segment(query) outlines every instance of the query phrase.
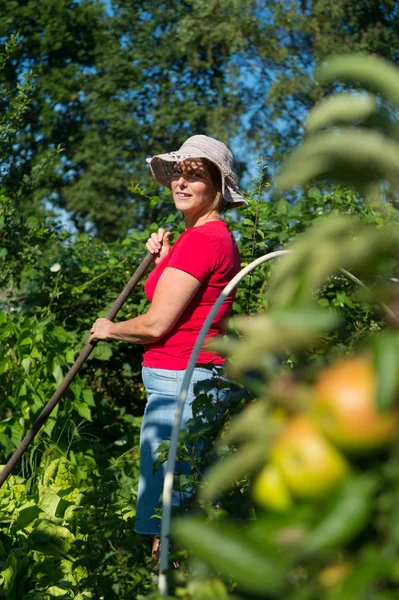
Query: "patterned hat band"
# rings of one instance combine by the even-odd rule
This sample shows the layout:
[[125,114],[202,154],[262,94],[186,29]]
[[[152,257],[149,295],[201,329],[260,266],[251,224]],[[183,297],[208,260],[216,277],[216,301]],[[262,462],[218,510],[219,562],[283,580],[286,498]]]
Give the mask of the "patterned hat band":
[[203,135],[196,135],[187,139],[178,151],[158,155],[145,159],[150,165],[153,176],[161,184],[171,187],[171,183],[173,176],[174,163],[184,161],[188,159],[203,158],[212,162],[220,171],[222,186],[222,195],[226,201],[236,206],[247,205],[246,201],[240,193],[238,187],[238,178],[232,169],[233,163],[233,155],[226,145],[213,138]]

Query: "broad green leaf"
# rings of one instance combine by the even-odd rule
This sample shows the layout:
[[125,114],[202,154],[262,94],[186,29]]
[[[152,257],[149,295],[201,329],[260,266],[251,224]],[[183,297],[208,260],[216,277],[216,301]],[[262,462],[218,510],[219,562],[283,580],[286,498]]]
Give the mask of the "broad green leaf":
[[224,492],[236,484],[239,480],[256,471],[264,464],[267,456],[267,444],[265,441],[252,443],[248,443],[240,447],[239,451],[230,456],[225,457],[207,472],[204,485],[200,493],[202,500],[211,500],[216,498]]
[[68,589],[64,589],[57,586],[49,586],[46,591],[52,597],[63,597],[67,595],[69,596],[69,591]]
[[41,511],[40,507],[36,503],[32,501],[28,501],[18,508],[18,515],[17,520],[15,525],[17,531],[26,527],[35,520]]
[[376,373],[377,379],[376,402],[379,410],[382,412],[390,409],[397,397],[398,389],[399,342],[398,336],[397,332],[390,331],[386,331],[372,338],[371,343],[373,362]]
[[89,406],[91,407],[95,407],[95,403],[93,393],[91,389],[87,388],[85,388],[82,393],[83,398],[85,403]]
[[63,374],[62,369],[59,363],[54,359],[53,362],[53,367],[52,374],[58,385],[60,385],[63,379]]
[[46,555],[61,557],[68,553],[75,539],[72,533],[65,527],[60,526],[49,520],[42,519],[30,534],[28,542],[30,548]]
[[[319,338],[321,334],[337,326],[340,321],[339,316],[321,308],[314,304],[314,306],[289,308],[282,310],[269,311],[267,315],[260,315],[248,317],[236,317],[232,322],[237,329],[245,335],[242,341],[218,338],[212,342],[211,347],[225,355],[229,356],[229,373],[234,377],[240,376],[247,371],[258,369],[262,371],[270,370],[274,361],[272,353],[280,353],[284,350],[304,348]],[[281,282],[281,296],[292,304],[291,294],[302,293],[302,289],[295,279],[291,279],[291,283],[285,285],[285,281]],[[279,302],[275,302],[276,307]]]
[[51,416],[47,419],[42,428],[43,433],[44,431],[50,438],[56,423],[56,419],[54,414],[55,408]]
[[37,227],[38,225],[38,220],[36,217],[32,216],[26,220],[26,224],[29,229],[32,229]]
[[68,505],[57,493],[50,488],[44,487],[42,486],[39,490],[39,501],[38,503],[42,510],[49,515],[54,516],[58,514],[62,514],[65,509]]
[[349,81],[353,83],[358,84],[368,89],[379,93],[399,106],[399,87],[398,70],[396,66],[380,57],[360,53],[350,55],[346,54],[332,57],[325,63],[317,69],[316,76],[317,81],[324,84],[337,80],[342,81]]
[[8,558],[6,563],[0,571],[0,588],[6,598],[12,598],[13,593],[14,589],[14,584],[16,579],[17,573],[17,558],[13,552]]
[[316,187],[311,187],[308,192],[308,197],[316,200],[320,200],[321,196],[321,194],[320,190]]
[[268,554],[259,552],[258,548],[246,536],[245,532],[225,523],[218,524],[214,522],[210,523],[197,519],[178,519],[173,526],[173,531],[180,542],[192,550],[197,557],[209,565],[216,571],[222,573],[224,577],[232,577],[237,583],[239,588],[251,593],[264,594],[275,593],[283,588],[285,576],[284,556],[275,550]]
[[80,416],[90,421],[92,420],[91,413],[89,406],[84,402],[80,400],[75,400],[73,404],[74,407],[77,411]]
[[106,361],[110,359],[113,354],[113,351],[110,345],[106,343],[98,343],[91,354],[89,358],[89,360],[94,358],[99,360],[103,360]]
[[363,120],[371,116],[377,109],[377,104],[375,96],[349,93],[342,93],[340,94],[331,96],[314,107],[310,112],[308,120],[306,124],[306,130],[308,134],[313,133],[317,130],[329,125],[333,125],[343,122],[349,122],[359,120]]
[[281,198],[277,203],[276,207],[276,211],[277,215],[281,216],[282,215],[286,215],[289,213],[290,207],[289,203],[285,199]]
[[377,590],[382,587],[380,582],[391,580],[395,578],[394,574],[397,567],[397,562],[394,556],[387,554],[386,557],[379,547],[370,544],[363,546],[363,551],[357,559],[347,575],[340,584],[331,590],[328,600],[357,600],[368,597],[374,600],[396,600],[397,596],[396,589],[393,596],[381,589],[381,597]]
[[13,451],[14,451],[16,447],[12,442],[10,436],[0,432],[0,446],[2,446],[4,450],[4,454],[7,455],[11,455]]
[[323,550],[345,546],[364,530],[368,523],[372,513],[373,507],[372,501],[375,490],[375,481],[366,475],[351,476],[344,481],[326,508],[325,514],[321,516],[319,523],[309,533],[304,542],[304,548],[306,553],[316,554]]
[[279,310],[291,305],[297,306],[312,303],[314,292],[324,281],[327,277],[339,272],[341,268],[353,269],[358,266],[367,267],[368,275],[374,270],[378,260],[392,255],[397,251],[398,243],[398,237],[393,227],[385,227],[382,231],[363,223],[357,219],[344,215],[333,215],[320,221],[299,237],[290,247],[291,252],[280,258],[273,272],[273,276],[269,290],[271,302]]
[[22,365],[23,368],[26,373],[28,373],[30,369],[31,363],[31,359],[32,358],[28,357],[26,358],[25,358],[21,361]]
[[58,493],[60,489],[69,489],[70,487],[75,485],[75,466],[65,458],[61,457],[53,460],[48,466],[44,472],[43,481],[43,486],[52,486]]
[[365,175],[361,179],[361,174],[384,174],[388,180],[396,181],[399,176],[399,143],[376,131],[358,128],[348,128],[337,131],[333,130],[321,133],[308,139],[294,151],[283,167],[281,174],[277,178],[277,185],[282,190],[288,190],[295,186],[304,185],[313,179],[333,173],[335,178],[346,183],[358,184],[360,178],[364,184]]
[[0,361],[0,376],[9,370],[11,365],[9,359],[7,358],[3,359],[5,360]]
[[69,364],[73,364],[75,360],[75,351],[70,349],[66,351],[66,360]]
[[18,420],[20,421],[15,421],[13,422],[11,428],[10,426],[11,432],[11,439],[15,447],[19,445],[22,440],[23,436],[25,432],[24,425],[24,421],[22,420]]

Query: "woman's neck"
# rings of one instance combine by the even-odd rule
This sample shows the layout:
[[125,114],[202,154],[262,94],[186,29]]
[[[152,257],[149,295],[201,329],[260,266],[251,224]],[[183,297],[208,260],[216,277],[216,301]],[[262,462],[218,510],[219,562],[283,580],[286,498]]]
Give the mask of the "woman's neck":
[[207,214],[193,217],[189,217],[185,215],[185,223],[186,229],[203,225],[210,221],[221,221],[222,219],[219,213],[214,210]]

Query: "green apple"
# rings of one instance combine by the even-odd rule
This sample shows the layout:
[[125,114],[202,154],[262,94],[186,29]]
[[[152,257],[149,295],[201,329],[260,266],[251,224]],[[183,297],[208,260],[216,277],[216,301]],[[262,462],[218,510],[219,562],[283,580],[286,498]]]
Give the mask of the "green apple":
[[298,416],[289,420],[274,442],[270,454],[270,463],[278,469],[288,488],[295,497],[304,499],[321,498],[329,494],[346,475],[348,471],[348,464],[339,451],[325,438],[311,418],[307,416]]
[[267,464],[258,475],[255,480],[252,489],[253,498],[256,504],[265,508],[278,512],[283,512],[289,509],[292,504],[292,498],[287,486],[278,468],[273,465]]

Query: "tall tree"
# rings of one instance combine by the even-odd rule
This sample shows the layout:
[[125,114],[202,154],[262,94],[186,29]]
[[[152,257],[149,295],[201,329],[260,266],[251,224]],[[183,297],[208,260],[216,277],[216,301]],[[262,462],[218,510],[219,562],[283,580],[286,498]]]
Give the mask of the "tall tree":
[[6,97],[12,98],[24,72],[32,68],[35,83],[28,121],[10,155],[9,184],[20,180],[50,147],[60,144],[64,150],[55,170],[49,171],[45,185],[35,197],[37,201],[44,197],[67,209],[79,229],[91,226],[103,239],[110,240],[125,234],[130,227],[141,228],[164,213],[164,205],[154,205],[128,187],[131,181],[156,187],[144,162],[145,156],[176,148],[189,135],[202,132],[229,142],[238,133],[242,149],[252,148],[275,159],[301,137],[303,121],[308,109],[325,94],[323,88],[311,86],[315,65],[329,54],[358,51],[375,52],[391,60],[399,58],[399,3],[395,0],[339,0],[289,0],[282,2],[267,0],[161,0],[114,0],[106,5],[95,0],[0,0],[0,45],[13,33],[20,33],[20,44],[13,61],[0,75],[0,84],[3,90],[0,109],[6,109]]
[[254,140],[255,144],[277,160],[289,147],[294,145],[303,136],[303,122],[310,108],[323,97],[326,91],[322,86],[314,86],[314,68],[328,56],[335,54],[358,52],[374,53],[394,62],[399,60],[399,2],[395,0],[339,0],[335,2],[328,0],[288,0],[284,2],[266,1],[263,13],[263,27],[259,30],[252,29],[253,36],[249,38],[245,53],[240,57],[242,65],[251,71],[251,85],[246,88],[247,104],[250,108],[244,134]]
[[[10,1],[0,0],[0,38],[19,32],[21,44],[12,67],[5,72],[2,83],[12,91],[25,69],[32,68],[36,81],[33,101],[30,106],[29,123],[14,150],[12,179],[18,178],[49,145],[61,144],[65,150],[56,170],[49,174],[47,187],[40,193],[70,211],[78,229],[92,222],[103,239],[112,239],[126,233],[127,228],[143,226],[153,214],[148,214],[141,197],[128,192],[129,180],[149,181],[149,174],[144,161],[146,155],[177,147],[187,135],[202,132],[227,140],[236,130],[239,115],[244,109],[238,85],[234,83],[232,56],[245,45],[246,29],[254,25],[253,0],[228,0],[223,3],[193,0],[189,2],[117,1],[112,4],[112,13],[107,13],[102,3],[89,0],[40,0]],[[238,32],[236,26],[240,17],[242,27]]]

